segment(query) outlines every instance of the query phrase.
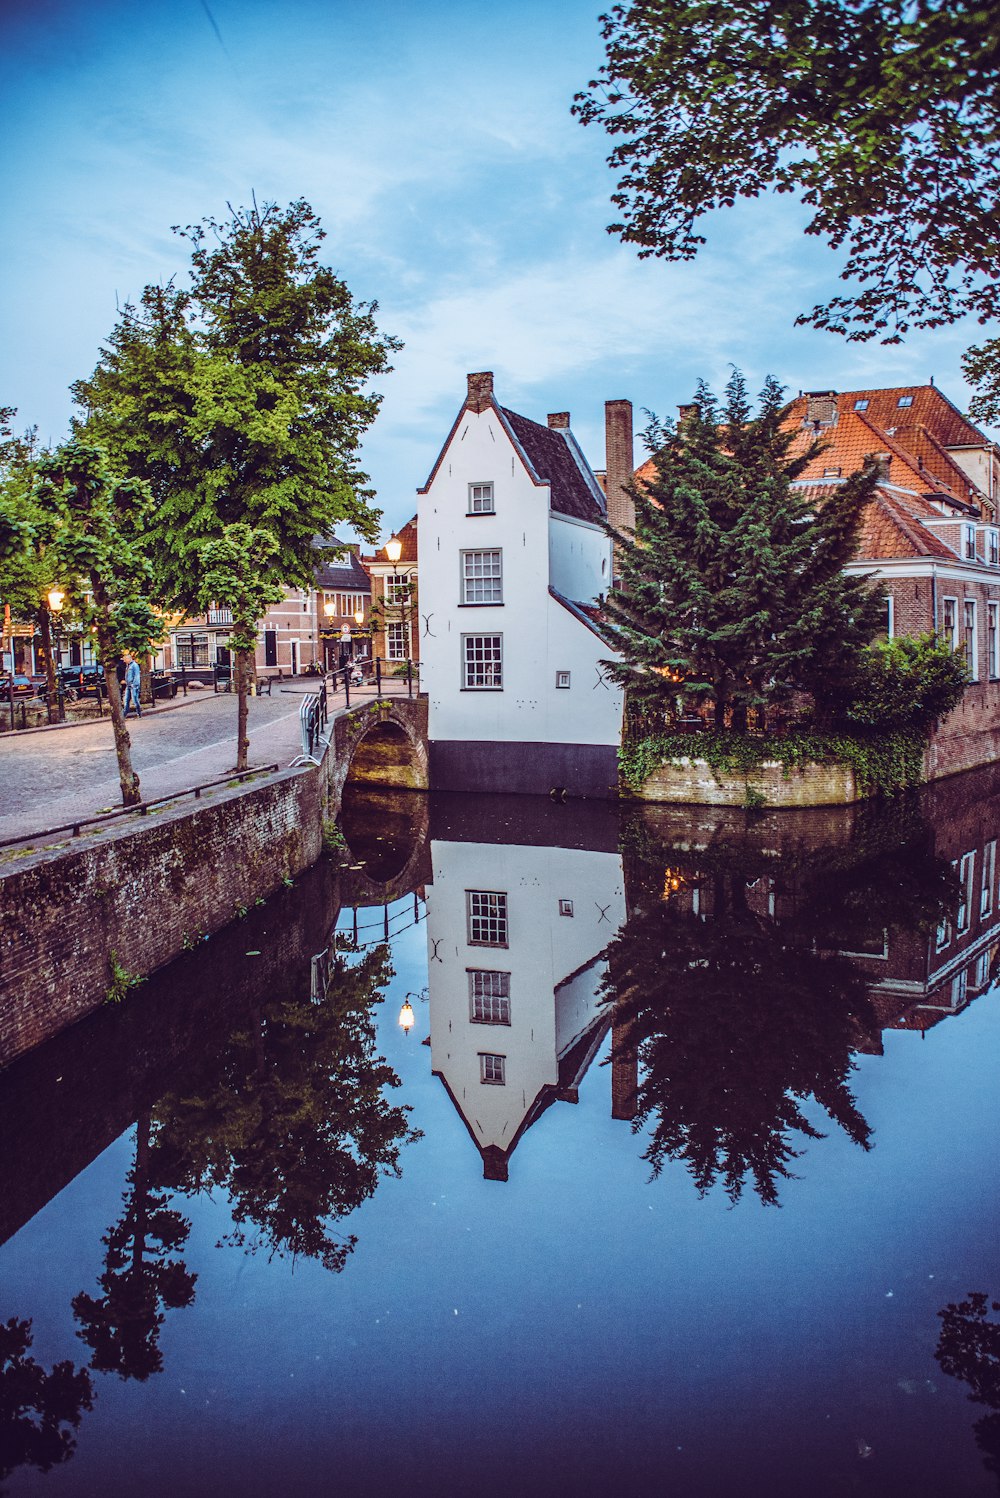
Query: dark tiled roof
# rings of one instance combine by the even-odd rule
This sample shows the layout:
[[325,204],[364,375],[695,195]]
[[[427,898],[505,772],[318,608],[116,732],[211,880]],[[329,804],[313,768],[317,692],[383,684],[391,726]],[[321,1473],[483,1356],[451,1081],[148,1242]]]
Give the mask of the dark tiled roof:
[[351,551],[346,556],[329,563],[322,562],[317,566],[315,574],[316,586],[327,590],[336,590],[370,594],[370,579],[355,552]]
[[[856,556],[862,562],[927,556],[956,561],[956,553],[922,523],[924,519],[940,518],[939,512],[928,502],[916,495],[906,495],[879,488],[862,513]],[[802,485],[800,491],[811,502],[820,502],[836,492],[836,484],[813,482]]]
[[549,485],[551,509],[556,512],[594,523],[600,522],[602,514],[596,488],[587,479],[576,456],[570,435],[562,429],[550,429],[504,408],[499,409],[538,478]]

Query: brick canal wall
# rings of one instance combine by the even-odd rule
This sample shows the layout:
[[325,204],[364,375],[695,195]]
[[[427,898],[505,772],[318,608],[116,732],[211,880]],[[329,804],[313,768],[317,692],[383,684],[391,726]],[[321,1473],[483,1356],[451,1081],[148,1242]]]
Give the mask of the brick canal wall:
[[98,837],[11,860],[0,883],[0,1066],[5,1064],[105,1002],[111,982],[113,957],[128,973],[146,978],[205,934],[214,933],[316,862],[322,849],[322,804],[318,770],[287,771],[263,784],[224,790],[197,803],[184,802],[100,832]]

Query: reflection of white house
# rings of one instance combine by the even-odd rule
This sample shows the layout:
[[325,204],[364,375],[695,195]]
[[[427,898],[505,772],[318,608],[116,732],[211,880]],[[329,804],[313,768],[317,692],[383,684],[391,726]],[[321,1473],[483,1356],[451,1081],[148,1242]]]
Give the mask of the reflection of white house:
[[[422,683],[428,695],[430,771],[432,788],[542,792],[562,788],[575,795],[614,796],[623,698],[600,663],[610,655],[592,616],[611,583],[612,545],[601,523],[607,509],[604,492],[570,431],[568,413],[551,414],[545,427],[500,406],[494,397],[491,373],[469,374],[466,400],[419,499]],[[617,469],[607,485],[610,496],[631,476],[631,405],[617,400],[607,404],[609,463]]]
[[622,860],[617,853],[550,847],[433,841],[431,846],[433,883],[428,892],[429,989],[432,1066],[448,1090],[483,1158],[486,1178],[507,1180],[508,1158],[524,1132],[554,1100],[576,1101],[576,1090],[608,1028],[609,1016],[597,993],[606,967],[601,955],[625,918]]

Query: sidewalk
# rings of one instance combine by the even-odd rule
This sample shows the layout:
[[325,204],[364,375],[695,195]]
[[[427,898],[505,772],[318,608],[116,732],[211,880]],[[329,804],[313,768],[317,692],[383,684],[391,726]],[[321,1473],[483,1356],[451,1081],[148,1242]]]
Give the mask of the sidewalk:
[[[121,807],[121,791],[109,718],[73,725],[75,732],[64,732],[61,725],[0,736],[0,840],[35,837],[47,829]],[[162,708],[129,721],[132,755],[144,800],[153,800],[222,777],[234,768],[237,699],[230,694],[209,694],[188,699],[185,712],[166,716]],[[302,699],[317,689],[316,679],[305,678],[286,684],[271,697],[251,698],[249,710],[250,765],[288,767],[301,752],[299,715]],[[374,686],[351,689],[351,707],[375,699]],[[383,683],[383,695],[406,695],[406,683]],[[331,706],[331,719],[346,711],[342,689]]]

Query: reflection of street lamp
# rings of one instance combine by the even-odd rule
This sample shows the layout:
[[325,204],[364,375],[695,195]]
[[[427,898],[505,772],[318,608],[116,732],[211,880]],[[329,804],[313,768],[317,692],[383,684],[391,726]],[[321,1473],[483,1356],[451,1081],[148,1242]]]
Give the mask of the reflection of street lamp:
[[410,996],[408,993],[400,1010],[399,1023],[405,1034],[408,1035],[414,1024],[415,1020],[414,1011],[409,1001]]

